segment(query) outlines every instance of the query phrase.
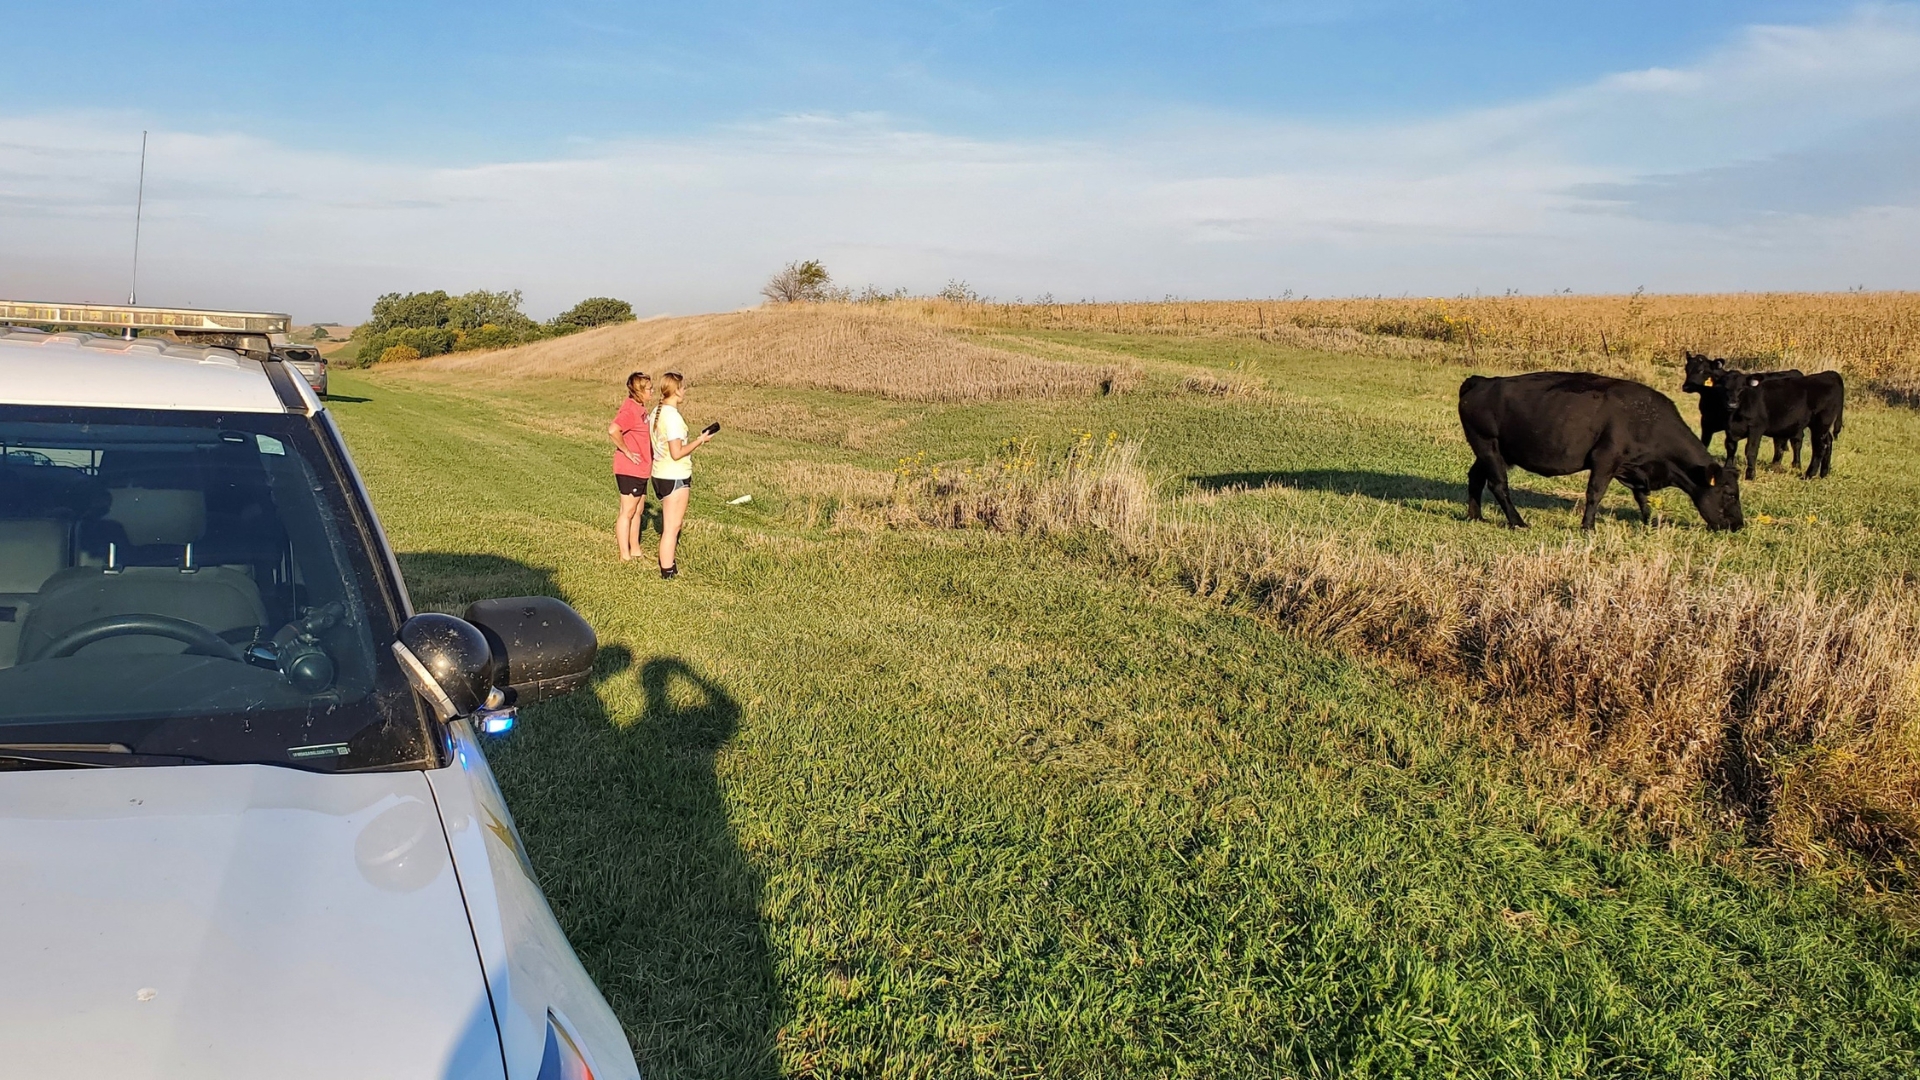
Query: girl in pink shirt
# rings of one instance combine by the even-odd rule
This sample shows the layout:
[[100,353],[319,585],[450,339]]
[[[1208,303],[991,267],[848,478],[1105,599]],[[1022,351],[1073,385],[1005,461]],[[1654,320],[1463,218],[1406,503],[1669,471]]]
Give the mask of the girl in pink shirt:
[[652,381],[646,373],[634,372],[627,377],[627,396],[607,430],[615,448],[612,465],[620,502],[616,531],[621,561],[630,561],[641,553],[640,537],[643,520],[646,488],[652,471],[652,447],[646,407],[652,391]]

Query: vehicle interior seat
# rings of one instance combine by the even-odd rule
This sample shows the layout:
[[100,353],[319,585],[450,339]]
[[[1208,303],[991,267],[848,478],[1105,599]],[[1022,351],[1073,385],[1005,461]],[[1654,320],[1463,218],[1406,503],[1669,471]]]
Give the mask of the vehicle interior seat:
[[0,667],[10,666],[15,662],[22,628],[44,584],[67,566],[71,529],[70,521],[42,518],[0,520]]
[[137,527],[129,532],[125,525],[138,525],[142,505],[154,491],[197,490],[202,496],[193,560],[202,567],[222,566],[250,575],[280,622],[291,617],[292,599],[287,537],[276,512],[267,478],[251,445],[222,442],[214,448],[191,451],[105,451],[98,472],[115,504],[102,515],[81,522],[76,541],[76,565],[105,565],[110,543],[117,546],[117,556],[127,565],[170,565],[178,562],[180,547],[161,543]]
[[[121,614],[157,614],[185,620],[206,628],[237,645],[244,644],[267,619],[260,591],[246,571],[223,566],[199,566],[194,547],[204,534],[207,518],[204,493],[193,489],[111,488],[111,506],[104,518],[92,523],[96,535],[108,537],[103,564],[75,566],[58,571],[43,583],[19,632],[19,658],[36,658],[59,637],[93,620]],[[150,635],[124,635],[90,644],[81,653],[179,653],[187,647],[179,641]]]

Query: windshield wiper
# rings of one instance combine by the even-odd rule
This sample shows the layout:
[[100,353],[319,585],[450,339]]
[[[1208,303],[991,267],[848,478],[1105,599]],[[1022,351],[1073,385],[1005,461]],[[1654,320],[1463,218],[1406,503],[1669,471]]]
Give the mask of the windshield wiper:
[[87,767],[150,766],[216,764],[209,759],[184,755],[137,753],[122,743],[16,743],[0,745],[0,759],[30,763],[42,763],[52,766]]

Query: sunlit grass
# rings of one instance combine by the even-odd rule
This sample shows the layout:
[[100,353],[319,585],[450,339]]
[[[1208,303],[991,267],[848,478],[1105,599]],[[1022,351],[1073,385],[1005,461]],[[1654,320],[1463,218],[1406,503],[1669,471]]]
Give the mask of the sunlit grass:
[[[1029,439],[1035,455],[1070,453],[1085,431],[1136,444],[1160,494],[1218,518],[1368,538],[1389,551],[1516,552],[1577,538],[1569,484],[1523,479],[1531,536],[1462,521],[1466,458],[1451,414],[1459,367],[1307,353],[1272,346],[1054,333],[1013,347],[1109,353],[1144,366],[1144,384],[1123,395],[926,405],[810,389],[696,384],[689,420],[723,419],[724,437],[700,455],[679,581],[616,562],[603,427],[619,385],[522,378],[511,396],[456,381],[339,377],[337,409],[423,607],[453,608],[477,596],[549,591],[578,605],[603,636],[594,692],[535,709],[493,755],[556,911],[633,1036],[649,1076],[1643,1076],[1904,1075],[1920,1065],[1916,951],[1907,930],[1828,878],[1765,869],[1738,857],[1738,841],[1683,855],[1637,842],[1619,820],[1565,798],[1564,775],[1494,741],[1467,702],[1147,575],[1122,572],[1075,538],[835,526],[827,501],[892,491],[900,460],[983,464],[1006,439]],[[1626,554],[1665,551],[1746,574],[1813,575],[1834,589],[1913,572],[1918,534],[1913,413],[1851,407],[1832,482],[1809,484],[1770,473],[1750,487],[1749,508],[1780,523],[1713,537],[1671,499],[1656,531],[1607,515],[1601,543]],[[1257,393],[1217,394],[1183,384],[1203,371],[1256,384]]]

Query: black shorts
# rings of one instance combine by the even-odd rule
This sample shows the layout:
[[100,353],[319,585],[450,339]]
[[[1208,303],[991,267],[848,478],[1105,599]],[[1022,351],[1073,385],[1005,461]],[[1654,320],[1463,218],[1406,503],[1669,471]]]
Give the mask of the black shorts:
[[653,492],[656,498],[663,500],[675,491],[683,489],[691,489],[691,478],[677,479],[655,478],[651,480]]
[[648,478],[615,473],[614,475],[619,493],[624,496],[644,497],[648,483]]

